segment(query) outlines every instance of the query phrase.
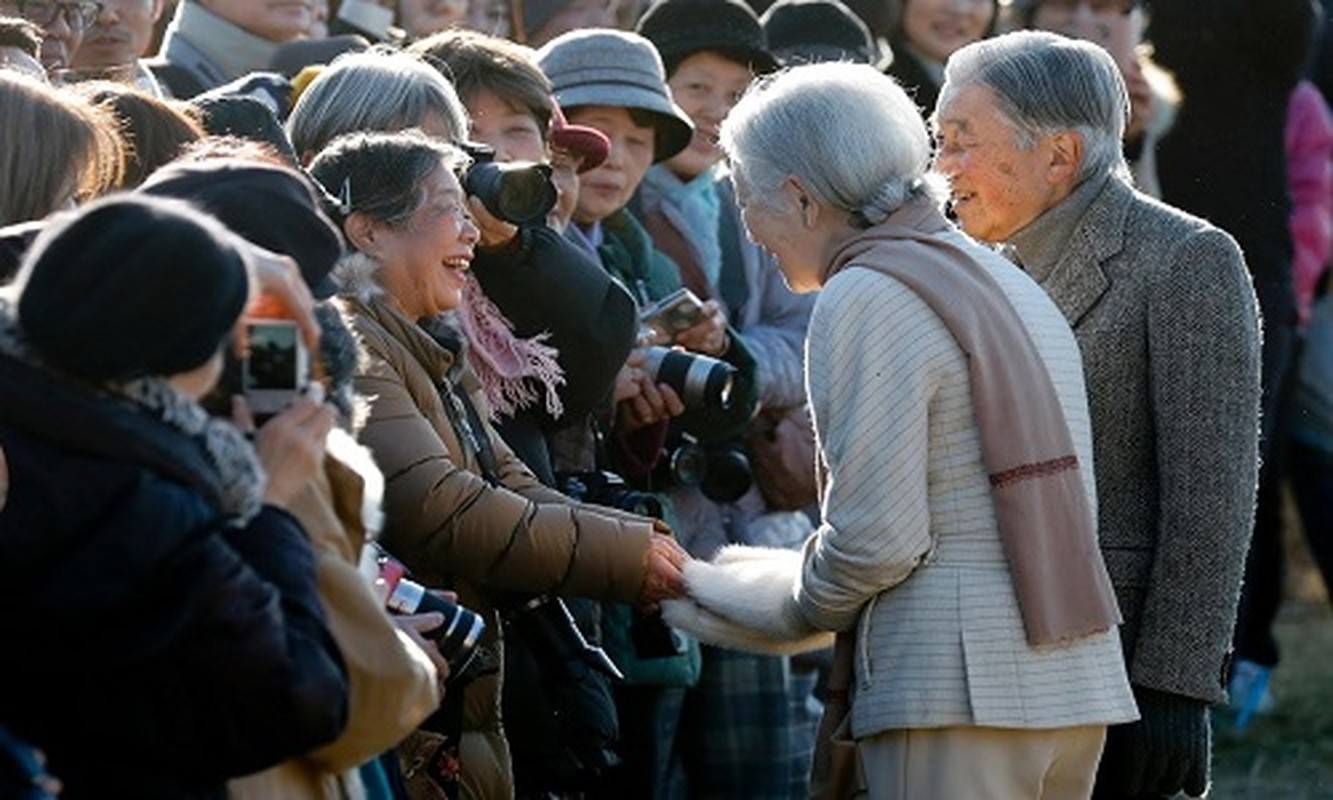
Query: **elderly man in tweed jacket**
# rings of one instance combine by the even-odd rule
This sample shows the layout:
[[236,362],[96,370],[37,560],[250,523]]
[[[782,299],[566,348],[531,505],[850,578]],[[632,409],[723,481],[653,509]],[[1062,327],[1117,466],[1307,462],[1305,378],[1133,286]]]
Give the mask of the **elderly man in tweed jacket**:
[[1223,679],[1252,517],[1257,473],[1260,334],[1254,293],[1239,249],[1229,234],[1138,193],[1129,185],[1119,143],[1128,101],[1113,60],[1098,48],[1053,35],[1024,31],[971,45],[952,56],[933,121],[938,135],[937,168],[950,180],[954,211],[965,230],[978,239],[1002,243],[1058,304],[1075,332],[1082,352],[1093,425],[1100,543],[1125,619],[1121,637],[1143,720],[1111,729],[1099,774],[1096,797],[1158,797],[1182,790],[1199,796],[1207,787],[1209,750],[1208,705],[1224,700]]

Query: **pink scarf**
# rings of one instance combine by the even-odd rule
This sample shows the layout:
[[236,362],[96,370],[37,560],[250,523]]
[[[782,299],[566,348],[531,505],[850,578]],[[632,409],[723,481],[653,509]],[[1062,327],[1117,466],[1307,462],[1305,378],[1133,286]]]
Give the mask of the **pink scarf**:
[[459,315],[462,328],[469,344],[467,351],[469,364],[480,380],[489,405],[491,418],[509,416],[539,400],[537,386],[541,386],[546,412],[555,419],[563,414],[563,406],[557,388],[565,383],[563,370],[557,361],[558,350],[544,343],[551,337],[548,331],[529,338],[515,337],[511,323],[481,289],[474,276],[468,275]]

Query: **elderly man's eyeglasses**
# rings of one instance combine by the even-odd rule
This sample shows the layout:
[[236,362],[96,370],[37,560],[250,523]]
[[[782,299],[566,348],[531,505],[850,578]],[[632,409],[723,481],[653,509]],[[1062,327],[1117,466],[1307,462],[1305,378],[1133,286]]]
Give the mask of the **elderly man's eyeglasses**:
[[83,30],[92,26],[102,11],[103,5],[95,0],[75,0],[71,2],[55,2],[51,0],[19,0],[16,4],[20,16],[44,28],[48,27],[54,23],[58,15],[62,15],[68,26],[74,30]]

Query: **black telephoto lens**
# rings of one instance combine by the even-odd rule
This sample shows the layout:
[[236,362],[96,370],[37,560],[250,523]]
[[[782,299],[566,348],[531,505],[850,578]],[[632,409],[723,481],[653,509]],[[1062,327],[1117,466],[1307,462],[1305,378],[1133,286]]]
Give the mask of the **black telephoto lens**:
[[403,577],[398,582],[388,600],[388,607],[393,611],[404,614],[421,614],[438,611],[444,618],[444,624],[434,629],[423,632],[423,635],[435,641],[441,654],[449,662],[451,676],[457,676],[463,673],[475,653],[478,642],[486,627],[484,620],[470,609],[451,602],[425,589],[422,585]]
[[730,364],[705,355],[658,346],[645,348],[646,354],[642,368],[651,381],[668,385],[676,392],[687,408],[707,408],[726,409],[730,406],[732,386],[736,370]]
[[501,219],[519,226],[544,224],[547,215],[557,202],[557,192],[550,179],[551,169],[547,164],[520,162],[515,163],[475,162],[465,173],[463,187],[467,193],[480,199],[490,213]]

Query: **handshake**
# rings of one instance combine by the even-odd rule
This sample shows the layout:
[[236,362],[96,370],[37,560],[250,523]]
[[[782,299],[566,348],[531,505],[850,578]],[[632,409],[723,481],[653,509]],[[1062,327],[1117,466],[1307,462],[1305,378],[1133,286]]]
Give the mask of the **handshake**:
[[803,564],[802,552],[776,548],[733,545],[722,549],[711,562],[689,561],[681,569],[688,598],[666,600],[661,603],[664,620],[672,626],[688,633],[705,643],[726,648],[771,655],[788,655],[831,647],[834,634],[816,630],[805,622],[796,604],[795,589]]

